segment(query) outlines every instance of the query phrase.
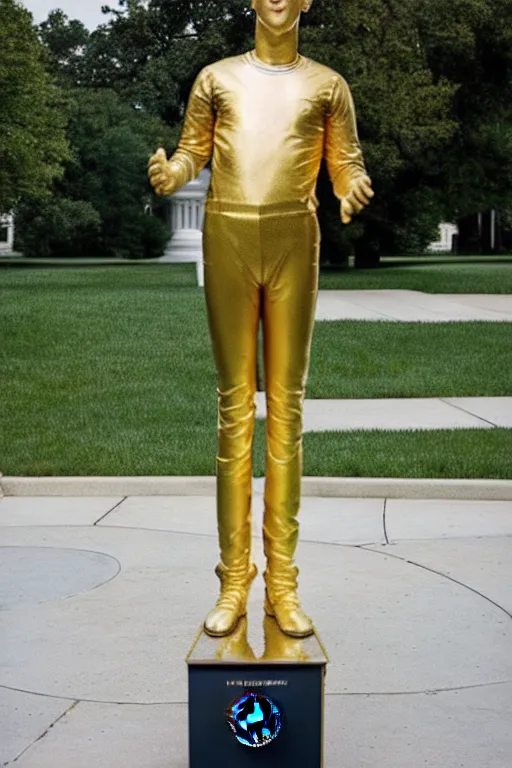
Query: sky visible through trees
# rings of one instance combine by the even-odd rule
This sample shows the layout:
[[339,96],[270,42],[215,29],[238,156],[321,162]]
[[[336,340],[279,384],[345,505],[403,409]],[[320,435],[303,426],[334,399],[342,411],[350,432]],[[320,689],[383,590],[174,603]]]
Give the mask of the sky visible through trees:
[[33,15],[36,24],[43,22],[52,10],[61,9],[70,18],[79,20],[91,31],[101,24],[106,23],[107,17],[102,13],[101,8],[105,4],[104,0],[65,0],[23,0],[23,4]]

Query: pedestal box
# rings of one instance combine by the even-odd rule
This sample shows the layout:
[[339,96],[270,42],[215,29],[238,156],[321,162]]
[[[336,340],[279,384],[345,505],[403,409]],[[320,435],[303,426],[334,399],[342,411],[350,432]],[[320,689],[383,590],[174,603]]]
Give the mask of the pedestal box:
[[[264,624],[265,650],[261,658],[256,658],[247,640],[247,623],[244,618],[233,635],[223,639],[213,639],[201,631],[187,659],[189,683],[189,732],[190,768],[253,768],[258,765],[267,768],[323,768],[324,682],[328,660],[317,635],[299,641],[282,634],[274,620],[267,617]],[[275,704],[281,716],[281,727],[275,739],[264,746],[250,747],[240,742],[227,722],[227,713],[232,703],[248,692],[253,692],[267,698]]]

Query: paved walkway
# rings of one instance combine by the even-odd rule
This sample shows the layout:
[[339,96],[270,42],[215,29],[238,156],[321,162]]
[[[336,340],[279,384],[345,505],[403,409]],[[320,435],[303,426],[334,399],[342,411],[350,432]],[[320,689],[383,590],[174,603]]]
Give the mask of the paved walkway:
[[477,321],[512,322],[512,295],[470,295],[430,294],[408,290],[364,290],[332,291],[324,290],[319,293],[317,320],[370,320],[412,322],[448,322],[455,321],[464,322]]
[[[201,621],[214,600],[217,587],[212,569],[217,557],[214,496],[205,497],[5,498],[0,501],[0,628],[2,662],[0,666],[0,765],[22,768],[168,768],[187,768],[187,690],[184,658]],[[299,559],[302,571],[301,590],[305,607],[313,615],[331,659],[327,680],[325,767],[412,768],[425,765],[434,768],[509,768],[512,744],[512,502],[462,502],[304,498]],[[262,652],[262,578],[258,578],[250,595],[250,641],[257,655]],[[261,531],[261,495],[256,495],[254,532]],[[262,568],[261,539],[256,539],[255,559]]]
[[[512,428],[512,397],[481,398],[432,398],[348,400],[306,400],[304,404],[304,432],[359,430],[394,430],[473,429]],[[256,397],[257,409],[257,418],[266,418],[266,405],[264,393],[258,392]]]

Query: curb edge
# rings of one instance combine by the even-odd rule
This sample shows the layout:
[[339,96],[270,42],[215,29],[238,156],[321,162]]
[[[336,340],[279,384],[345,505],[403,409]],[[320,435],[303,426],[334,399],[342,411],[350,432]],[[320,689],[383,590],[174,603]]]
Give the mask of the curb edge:
[[[512,480],[421,479],[385,478],[361,478],[303,477],[302,494],[309,497],[432,499],[512,501]],[[215,496],[216,477],[19,477],[7,477],[0,475],[0,497],[17,496],[23,497],[46,496],[192,496]],[[257,478],[254,482],[254,492],[263,492],[264,478]]]

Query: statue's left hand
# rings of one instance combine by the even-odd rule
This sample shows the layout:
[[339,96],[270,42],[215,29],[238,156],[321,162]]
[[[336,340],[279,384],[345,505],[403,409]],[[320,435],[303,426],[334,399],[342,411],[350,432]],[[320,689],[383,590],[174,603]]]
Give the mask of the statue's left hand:
[[343,224],[349,224],[353,216],[361,212],[369,203],[375,194],[372,188],[372,182],[369,176],[363,175],[353,180],[350,184],[350,188],[347,196],[343,197],[341,201],[341,216]]

